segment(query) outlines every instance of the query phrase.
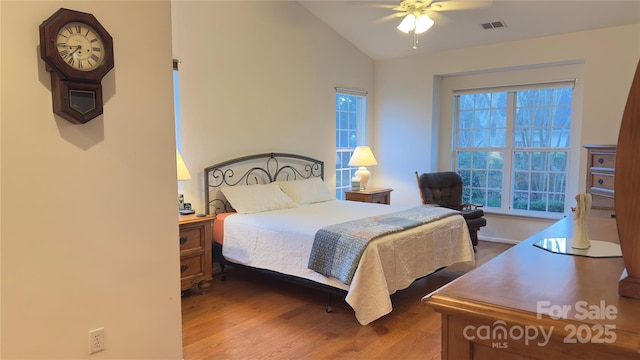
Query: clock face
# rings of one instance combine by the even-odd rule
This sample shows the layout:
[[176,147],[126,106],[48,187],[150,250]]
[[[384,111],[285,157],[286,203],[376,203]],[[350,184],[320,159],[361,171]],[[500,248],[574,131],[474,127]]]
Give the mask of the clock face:
[[58,54],[65,62],[68,66],[80,71],[91,71],[101,66],[104,60],[104,45],[102,39],[92,27],[82,22],[69,22],[58,31],[56,39],[56,46]]

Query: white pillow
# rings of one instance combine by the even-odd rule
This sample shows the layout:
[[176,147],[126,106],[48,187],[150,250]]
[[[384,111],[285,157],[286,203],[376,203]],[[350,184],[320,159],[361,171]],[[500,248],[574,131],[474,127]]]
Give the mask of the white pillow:
[[223,194],[237,213],[245,214],[262,212],[272,210],[286,209],[296,207],[296,205],[280,188],[276,182],[266,184],[262,184],[243,186],[229,186],[220,188]]
[[335,199],[335,197],[327,187],[320,177],[315,177],[314,178],[290,181],[279,181],[278,183],[283,192],[292,199],[296,204],[307,204],[326,201]]

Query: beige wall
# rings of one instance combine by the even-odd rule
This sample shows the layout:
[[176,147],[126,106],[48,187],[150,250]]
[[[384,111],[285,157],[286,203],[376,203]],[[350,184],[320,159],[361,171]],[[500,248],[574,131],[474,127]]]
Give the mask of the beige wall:
[[[0,5],[2,55],[1,60],[1,218],[1,359],[83,359],[178,359],[182,358],[177,217],[176,211],[175,142],[172,98],[170,1],[66,1],[2,1]],[[50,78],[39,55],[38,25],[61,7],[93,13],[114,38],[115,67],[103,80],[104,114],[84,125],[75,125],[52,114]],[[105,326],[105,351],[90,356],[88,330]]]
[[372,125],[373,112],[374,62],[294,1],[272,2],[179,1],[172,4],[173,28],[173,55],[182,61],[179,72],[182,128],[182,154],[194,180],[182,183],[186,201],[191,202],[197,211],[204,212],[203,168],[207,166],[236,157],[257,153],[279,152],[298,153],[325,160],[325,178],[329,184],[335,184],[335,86],[368,90],[368,117]]
[[[439,129],[441,124],[439,107],[440,99],[438,78],[442,76],[526,68],[552,64],[581,63],[583,71],[583,103],[579,113],[582,119],[574,119],[582,125],[577,139],[571,139],[580,143],[615,143],[631,81],[640,55],[640,24],[611,28],[447,51],[376,63],[375,146],[380,154],[375,183],[395,188],[393,202],[420,204],[414,176],[416,170],[423,172],[442,170],[437,164],[450,154],[439,149]],[[537,219],[529,221],[502,215],[493,217],[489,214],[489,225],[479,233],[480,237],[521,241],[550,223]],[[582,150],[579,157],[580,165],[576,180],[580,190],[584,190],[584,179],[586,171],[586,151]],[[399,144],[410,144],[413,146],[399,146]]]

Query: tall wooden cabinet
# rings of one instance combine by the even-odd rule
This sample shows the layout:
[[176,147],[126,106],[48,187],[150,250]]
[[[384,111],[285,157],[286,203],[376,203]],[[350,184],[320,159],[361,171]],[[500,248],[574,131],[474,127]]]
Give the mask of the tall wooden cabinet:
[[607,145],[589,144],[584,146],[588,152],[587,176],[586,183],[586,191],[591,194],[593,199],[592,204],[592,209],[614,210],[614,179],[615,171],[616,145]]

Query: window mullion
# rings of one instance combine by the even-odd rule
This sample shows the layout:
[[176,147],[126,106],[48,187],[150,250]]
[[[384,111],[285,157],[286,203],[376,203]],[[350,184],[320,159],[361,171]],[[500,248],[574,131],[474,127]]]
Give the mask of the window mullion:
[[507,101],[507,118],[506,125],[507,123],[506,138],[504,152],[504,166],[502,208],[506,210],[510,210],[512,201],[513,175],[513,152],[515,120],[515,91],[508,92]]

